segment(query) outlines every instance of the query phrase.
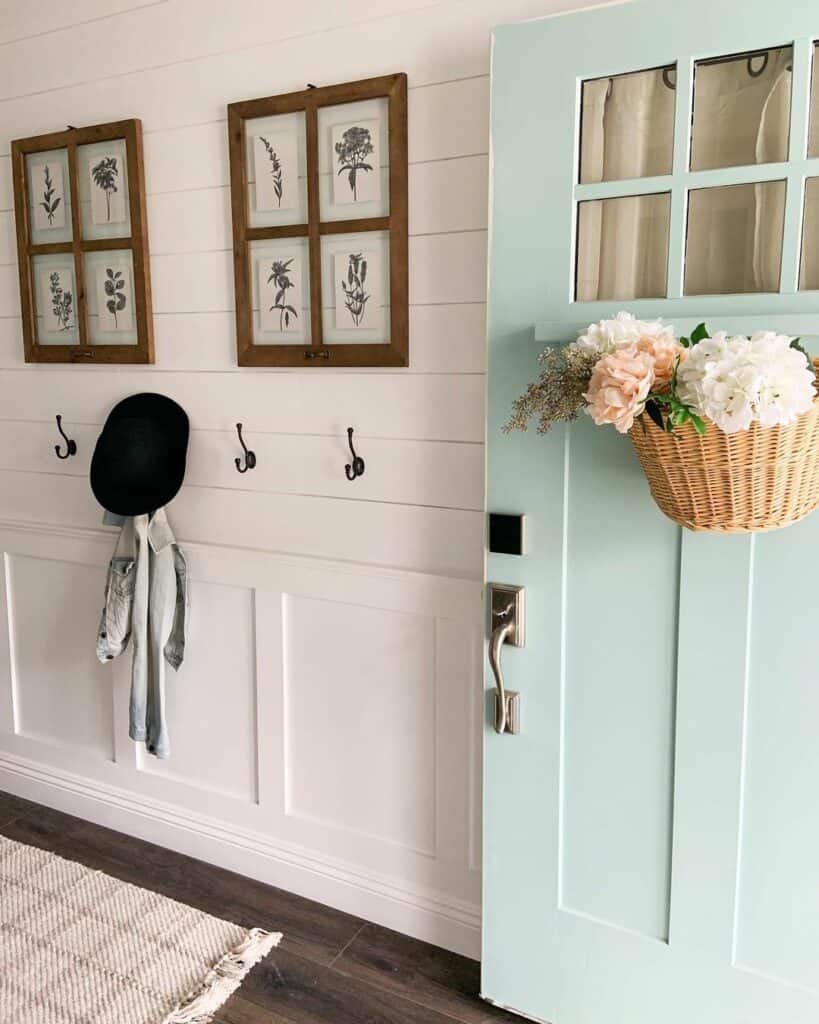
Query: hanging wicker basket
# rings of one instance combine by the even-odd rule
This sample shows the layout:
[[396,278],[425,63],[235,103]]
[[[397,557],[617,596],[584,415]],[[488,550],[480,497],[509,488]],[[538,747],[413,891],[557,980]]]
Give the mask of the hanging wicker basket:
[[[700,436],[689,422],[669,434],[659,429],[645,413],[638,419],[629,434],[657,505],[666,516],[691,530],[742,533],[773,530],[799,521],[819,507],[819,399],[815,399],[812,408],[789,426],[765,428],[754,422],[749,430],[727,435],[710,421],[705,435]],[[819,359],[813,363],[819,371]]]

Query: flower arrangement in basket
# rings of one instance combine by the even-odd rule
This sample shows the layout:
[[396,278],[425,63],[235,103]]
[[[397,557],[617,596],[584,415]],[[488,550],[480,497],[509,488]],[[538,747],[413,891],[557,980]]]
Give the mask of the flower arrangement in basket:
[[547,432],[555,423],[571,421],[584,409],[598,426],[610,424],[630,437],[658,507],[671,519],[693,530],[744,532],[774,529],[801,520],[819,505],[819,407],[816,365],[797,340],[768,330],[750,336],[729,336],[723,331],[710,336],[703,323],[688,337],[677,338],[671,325],[641,321],[623,311],[614,318],[590,325],[574,343],[542,352],[540,377],[516,400],[506,431],[526,428],[530,417],[537,416],[539,432]]

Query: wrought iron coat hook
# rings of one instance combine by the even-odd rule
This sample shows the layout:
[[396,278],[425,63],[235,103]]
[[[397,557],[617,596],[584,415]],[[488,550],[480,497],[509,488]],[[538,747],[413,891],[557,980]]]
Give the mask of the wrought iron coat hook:
[[77,454],[77,445],[75,440],[69,438],[64,431],[62,427],[62,418],[60,414],[56,414],[56,421],[59,432],[66,443],[67,449],[65,453],[61,453],[61,448],[59,444],[55,445],[55,453],[59,459],[64,460]]
[[244,473],[251,469],[255,468],[256,464],[256,457],[255,452],[247,448],[243,439],[242,432],[242,423],[237,423],[236,426],[238,437],[244,452],[244,468],[240,457],[235,457],[235,465],[238,472]]
[[364,459],[357,455],[353,446],[353,437],[354,427],[348,427],[347,430],[349,447],[352,455],[352,463],[345,464],[345,472],[348,480],[353,481],[364,474],[365,470],[365,464]]

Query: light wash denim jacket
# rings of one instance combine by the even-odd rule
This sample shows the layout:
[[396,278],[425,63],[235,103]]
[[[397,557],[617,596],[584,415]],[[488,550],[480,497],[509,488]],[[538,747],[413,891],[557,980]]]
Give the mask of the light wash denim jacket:
[[160,509],[154,513],[126,519],[106,512],[104,522],[122,527],[106,580],[105,605],[97,638],[97,657],[104,662],[112,660],[125,650],[131,637],[133,641],[132,682],[130,704],[130,735],[133,740],[145,743],[148,752],[160,758],[168,758],[170,750],[165,713],[165,662],[178,669],[184,657],[188,604],[187,565],[168,524],[165,509]]

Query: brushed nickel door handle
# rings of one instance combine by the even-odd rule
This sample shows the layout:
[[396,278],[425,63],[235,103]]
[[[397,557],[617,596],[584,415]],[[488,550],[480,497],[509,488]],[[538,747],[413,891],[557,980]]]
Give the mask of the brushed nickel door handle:
[[494,584],[490,584],[491,616],[491,633],[489,647],[489,660],[495,682],[495,731],[500,734],[508,733],[516,735],[520,732],[520,692],[506,690],[501,660],[503,646],[507,644],[520,647],[524,644],[524,592],[522,587]]

